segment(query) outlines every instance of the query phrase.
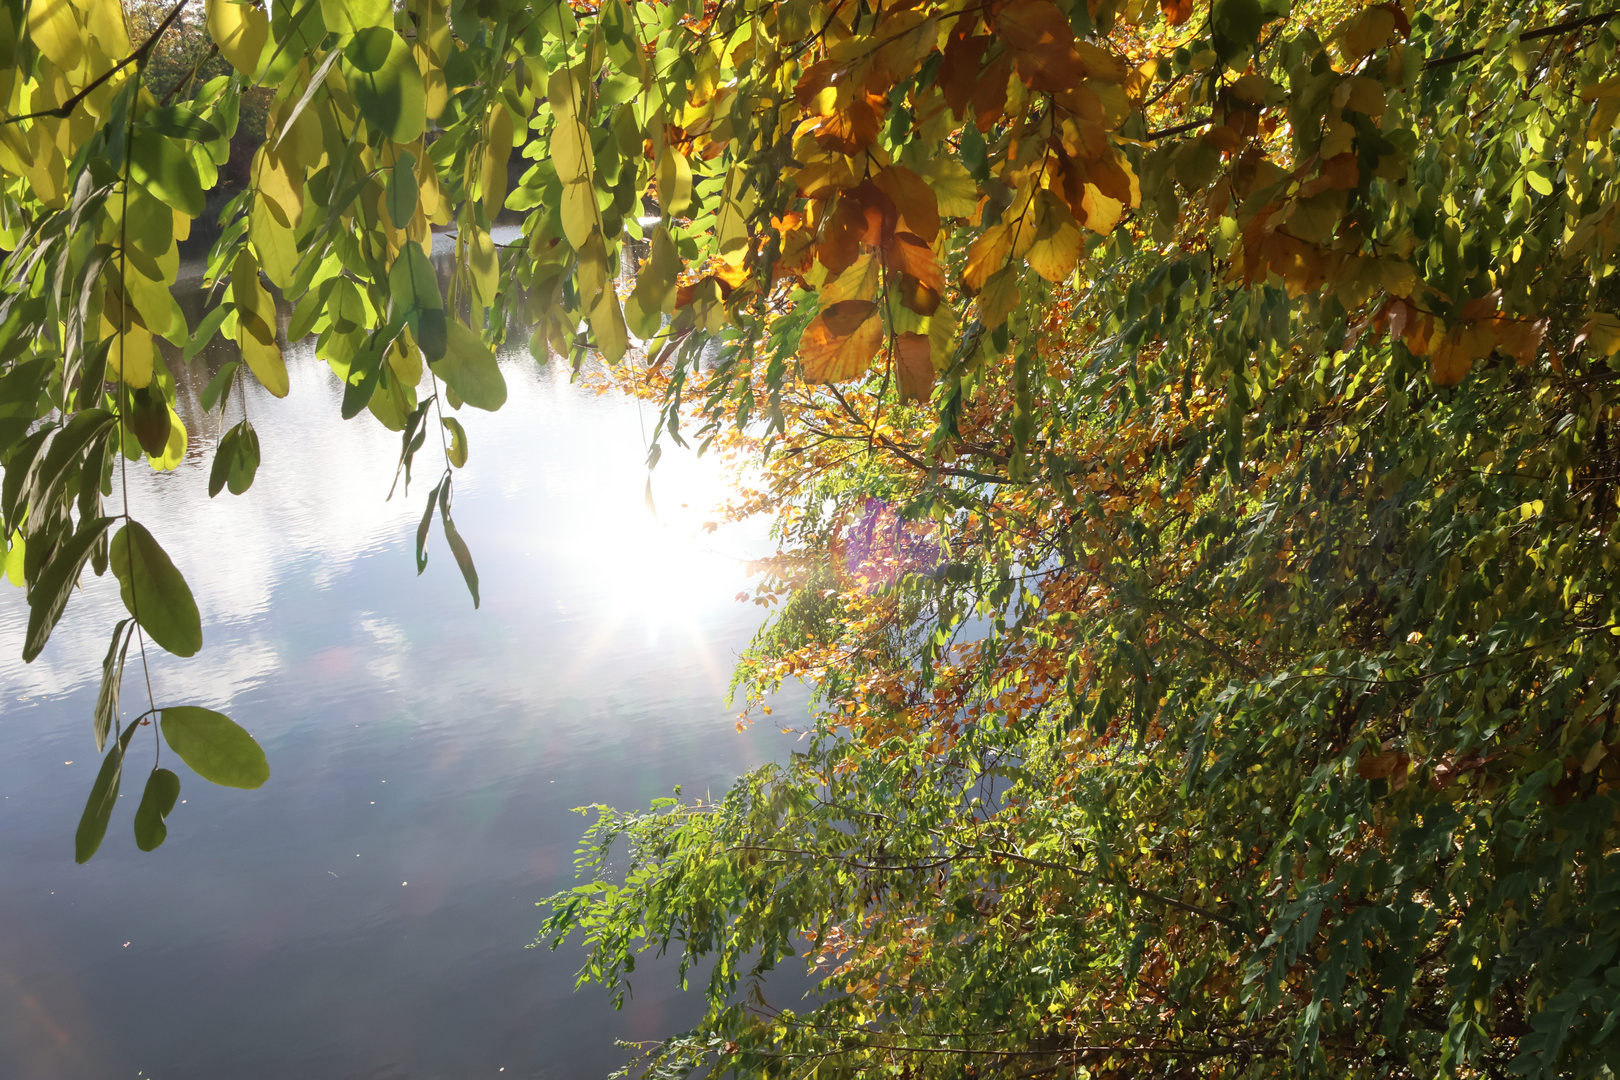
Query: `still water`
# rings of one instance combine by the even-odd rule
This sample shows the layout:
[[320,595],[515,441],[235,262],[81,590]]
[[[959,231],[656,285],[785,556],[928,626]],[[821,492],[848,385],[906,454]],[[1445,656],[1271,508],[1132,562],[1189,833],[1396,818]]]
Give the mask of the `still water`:
[[[503,357],[510,401],[495,415],[462,410],[472,456],[457,478],[455,515],[481,573],[483,608],[475,612],[435,523],[427,573],[415,576],[414,527],[437,471],[427,451],[409,497],[386,501],[400,439],[367,417],[342,422],[338,382],[306,343],[288,349],[293,391],[279,402],[254,386],[246,401],[265,459],[247,495],[206,497],[218,416],[197,418],[187,460],[171,475],[130,467],[130,503],[186,574],[203,612],[204,650],[185,661],[148,649],[157,701],[217,707],[248,728],[268,752],[273,776],[258,792],[213,788],[167,757],[184,784],[165,846],[149,855],[135,849],[129,825],[152,750],[149,728],[137,737],[120,807],[100,852],[87,866],[73,864],[72,834],[98,764],[89,720],[107,634],[122,611],[112,578],[87,580],[43,655],[29,666],[19,660],[27,611],[21,591],[0,585],[0,1078],[185,1080],[602,1077],[627,1058],[612,1042],[675,1031],[697,1004],[674,994],[669,966],[645,967],[622,1014],[596,988],[572,989],[579,954],[526,949],[542,917],[534,902],[573,883],[571,855],[587,820],[568,809],[594,801],[638,807],[674,788],[718,793],[751,764],[785,756],[792,744],[773,730],[738,731],[722,699],[734,658],[760,623],[760,609],[733,599],[747,581],[741,561],[769,548],[763,525],[702,528],[727,481],[716,464],[667,451],[653,478],[657,518],[644,506],[644,442],[652,410],[569,383],[566,368]],[[183,380],[189,402],[223,356],[206,357]],[[137,667],[125,679],[125,715],[145,708]]]

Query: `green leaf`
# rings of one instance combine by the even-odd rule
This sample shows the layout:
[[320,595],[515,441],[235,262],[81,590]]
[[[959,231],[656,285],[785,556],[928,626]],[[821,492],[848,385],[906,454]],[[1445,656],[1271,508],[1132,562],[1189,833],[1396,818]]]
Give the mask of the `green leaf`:
[[401,152],[388,174],[385,197],[388,214],[396,229],[405,230],[415,215],[418,198],[418,184],[415,172],[416,160],[411,152]]
[[436,273],[421,246],[414,242],[406,242],[389,270],[389,320],[410,327],[425,358],[431,361],[442,358],[445,346],[443,303]]
[[[203,318],[183,349],[183,358],[188,362],[213,339],[221,324],[231,311],[235,310],[235,304],[228,301],[218,305]],[[211,404],[204,403],[204,410],[210,408]],[[231,366],[234,370],[234,361]]]
[[222,404],[228,396],[228,389],[241,362],[229,360],[209,382],[200,396],[200,403],[204,411],[210,411],[218,401]]
[[95,544],[113,523],[113,518],[104,517],[81,523],[76,532],[56,549],[29,591],[30,614],[23,652],[24,662],[30,662],[39,655],[63,612],[85,562],[91,554]]
[[424,84],[416,63],[403,39],[392,30],[379,26],[372,26],[357,31],[343,51],[343,71],[350,92],[368,126],[398,143],[412,143],[422,135],[426,121]]
[[459,422],[453,417],[443,417],[441,423],[449,431],[451,438],[448,454],[451,463],[458,468],[463,467],[466,463],[468,451],[466,434]]
[[319,5],[325,26],[334,33],[345,35],[368,28],[384,26],[390,22],[391,6],[387,0],[319,0]]
[[137,130],[145,128],[161,135],[198,142],[211,142],[223,136],[216,126],[184,106],[170,105],[149,110],[137,122]]
[[200,217],[204,209],[204,196],[195,161],[187,148],[168,136],[137,128],[130,155],[130,175],[140,185],[170,207],[190,217]]
[[125,617],[116,624],[103,665],[103,674],[93,714],[94,733],[98,752],[102,751],[118,711],[123,670],[129,642],[132,635],[131,619]]
[[129,742],[139,725],[131,723],[107,752],[92,788],[75,834],[75,861],[80,864],[87,862],[97,851],[105,835],[113,809],[116,805],[121,777],[122,760]]
[[259,441],[252,425],[245,420],[227,430],[218,445],[210,474],[209,489],[210,499],[227,487],[235,496],[244,493],[251,485],[260,461]]
[[447,540],[477,609],[480,604],[478,576],[468,548],[455,526],[449,512],[451,485],[446,481],[439,489],[439,504],[441,521],[445,530]]
[[202,778],[218,785],[255,790],[269,779],[270,771],[264,752],[249,733],[223,714],[200,707],[171,707],[161,710],[161,732],[166,743],[182,761]]
[[177,656],[188,657],[195,654],[202,644],[200,617],[189,586],[161,547],[144,526],[130,520],[113,538],[109,562],[119,582],[125,606],[157,644]]
[[1227,64],[1234,65],[1249,54],[1257,43],[1266,16],[1258,0],[1220,0],[1214,6],[1212,22],[1213,44],[1216,51]]
[[487,411],[496,411],[504,404],[507,394],[506,384],[495,357],[476,332],[458,319],[448,320],[447,348],[441,361],[431,365],[432,369],[456,395],[468,404]]
[[180,790],[179,776],[168,769],[157,768],[149,775],[142,798],[134,816],[134,830],[137,847],[146,853],[154,850],[163,843],[167,835],[165,819],[175,806]]
[[426,543],[430,530],[432,515],[441,489],[446,481],[441,480],[440,484],[430,491],[423,514],[418,527],[416,538],[416,559],[419,576],[424,570],[427,563]]

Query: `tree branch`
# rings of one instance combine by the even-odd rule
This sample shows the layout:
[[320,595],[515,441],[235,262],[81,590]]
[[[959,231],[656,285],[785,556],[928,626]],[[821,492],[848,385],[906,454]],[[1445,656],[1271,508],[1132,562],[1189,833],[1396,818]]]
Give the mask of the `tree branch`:
[[179,0],[152,34],[133,52],[56,107],[20,115],[0,118],[0,125],[47,117],[66,119],[83,99],[127,66],[144,61],[158,40],[172,24],[189,0]]

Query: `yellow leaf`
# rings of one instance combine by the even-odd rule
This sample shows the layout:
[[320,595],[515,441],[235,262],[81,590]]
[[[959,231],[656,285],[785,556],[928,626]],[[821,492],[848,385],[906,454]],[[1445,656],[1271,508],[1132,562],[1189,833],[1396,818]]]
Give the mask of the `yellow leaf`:
[[599,212],[594,189],[583,181],[563,185],[560,207],[560,215],[565,235],[570,245],[578,251],[583,248],[598,223]]
[[876,296],[880,281],[881,268],[874,252],[868,251],[859,255],[853,263],[838,275],[829,279],[821,288],[819,294],[820,305],[824,309],[846,300],[873,300]]
[[1396,23],[1394,13],[1382,6],[1370,6],[1340,24],[1332,36],[1337,38],[1341,53],[1347,61],[1360,60],[1386,45],[1394,31]]
[[183,422],[170,405],[167,409],[169,424],[169,434],[161,456],[147,455],[147,461],[151,468],[158,471],[172,471],[183,461],[188,443],[187,432]]
[[881,346],[884,330],[876,304],[871,301],[848,300],[823,309],[806,328],[800,342],[800,357],[806,378],[813,382],[837,383],[858,378],[865,374]]
[[40,52],[65,74],[75,71],[84,61],[84,38],[73,6],[66,0],[36,0],[27,7],[27,23],[30,36]]
[[692,174],[689,162],[683,153],[671,146],[666,146],[659,160],[656,179],[659,205],[666,217],[674,217],[683,213],[690,206],[692,191]]
[[[120,378],[126,386],[137,389],[150,385],[154,372],[152,335],[146,328],[132,322],[118,340],[114,340],[108,352],[108,367],[113,377]],[[113,337],[117,332],[112,326],[104,321],[102,327],[104,337]]]
[[231,274],[231,295],[237,306],[237,342],[251,371],[274,397],[285,397],[290,387],[287,369],[276,339],[276,315],[273,301],[259,281],[257,264],[250,252],[244,251],[238,255]]
[[980,322],[988,330],[993,330],[1003,324],[1012,310],[1016,308],[1021,298],[1016,267],[1009,265],[991,277],[978,297]]
[[468,233],[468,246],[469,264],[474,293],[480,305],[487,306],[493,304],[498,286],[498,259],[492,236],[474,223]]
[[1082,201],[1082,208],[1085,215],[1085,227],[1099,234],[1106,234],[1112,231],[1117,225],[1124,212],[1124,204],[1120,201],[1102,193],[1096,185],[1088,182],[1084,186]]
[[1050,281],[1061,282],[1072,274],[1078,262],[1081,250],[1081,232],[1068,206],[1049,190],[1042,190],[1037,193],[1033,204],[1035,211],[1034,240],[1024,254],[1025,260],[1035,272]]
[[206,0],[206,24],[209,35],[227,61],[246,75],[256,75],[270,37],[270,24],[267,15],[259,9],[227,0]]
[[304,201],[302,169],[288,157],[278,153],[272,153],[268,141],[260,145],[253,159],[253,184],[259,200],[265,203],[277,222],[284,228],[295,228],[302,214]]
[[937,155],[918,172],[936,195],[938,216],[964,218],[972,216],[976,211],[980,194],[978,186],[966,168],[950,154],[948,148],[942,146]]
[[958,318],[954,309],[943,303],[929,318],[928,335],[930,342],[930,358],[937,371],[944,372],[949,367],[955,351],[958,328]]
[[596,304],[589,311],[589,321],[598,352],[610,363],[616,363],[622,358],[628,347],[627,327],[617,294],[612,288],[603,288]]
[[480,182],[481,197],[486,217],[493,221],[505,204],[508,176],[508,163],[513,145],[513,120],[511,112],[498,101],[486,115],[484,123],[484,144]]
[[1596,354],[1610,358],[1620,351],[1620,318],[1612,313],[1604,312],[1592,316],[1582,327],[1573,344],[1577,349],[1584,344]]
[[987,228],[969,247],[964,275],[964,280],[969,290],[975,292],[982,290],[987,280],[1005,266],[1012,252],[1016,234],[1017,223],[1010,223],[1005,220]]

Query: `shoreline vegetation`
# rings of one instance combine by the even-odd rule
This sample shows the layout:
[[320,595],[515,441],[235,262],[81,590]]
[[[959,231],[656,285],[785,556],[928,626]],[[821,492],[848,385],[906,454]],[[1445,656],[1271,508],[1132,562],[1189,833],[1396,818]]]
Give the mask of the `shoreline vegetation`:
[[[236,350],[198,399],[221,420],[209,496],[250,498],[261,450],[240,387],[290,392],[282,341],[307,339],[342,383],[341,416],[399,433],[399,474],[422,501],[416,569],[458,574],[475,608],[488,588],[452,510],[481,414],[508,404],[497,352],[525,342],[535,363],[602,364],[612,380],[656,406],[647,469],[672,442],[759,461],[729,512],[772,514],[780,547],[750,595],[771,617],[736,671],[742,722],[772,722],[771,692],[796,679],[815,693],[792,759],[749,772],[719,801],[673,796],[638,812],[599,806],[578,854],[579,885],[548,900],[538,944],[583,941],[582,979],[622,1006],[648,949],[706,973],[697,1025],[633,1048],[636,1075],[1068,1078],[1610,1078],[1620,1065],[1620,549],[1619,18],[1591,0],[706,0],[456,0],[0,2],[0,523],[9,580],[28,594],[27,661],[43,651],[85,574],[113,574],[123,597],[84,734],[104,757],[73,842],[82,863],[117,829],[145,852],[164,844],[182,785],[263,786],[271,764],[249,731],[150,678],[148,647],[191,658],[205,645],[197,600],[125,483],[130,468],[172,470],[188,446],[174,371],[217,338]],[[198,246],[216,218],[203,276],[213,305],[193,322],[171,294],[183,244]],[[778,1001],[769,974],[789,963],[819,982],[812,998]]]

